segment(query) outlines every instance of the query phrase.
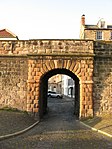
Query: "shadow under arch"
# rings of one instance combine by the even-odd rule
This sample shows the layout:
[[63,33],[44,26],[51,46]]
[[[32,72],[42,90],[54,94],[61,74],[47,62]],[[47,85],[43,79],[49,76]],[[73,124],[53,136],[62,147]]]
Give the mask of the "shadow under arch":
[[80,81],[79,79],[74,73],[67,69],[65,69],[61,68],[63,69],[56,68],[58,69],[54,69],[47,72],[43,75],[42,76],[40,80],[40,84],[39,97],[39,118],[42,119],[43,117],[47,112],[47,99],[48,83],[48,79],[55,75],[60,74],[67,75],[71,77],[75,82],[75,91],[74,106],[74,115],[78,118],[79,118],[80,112],[80,85],[79,81]]

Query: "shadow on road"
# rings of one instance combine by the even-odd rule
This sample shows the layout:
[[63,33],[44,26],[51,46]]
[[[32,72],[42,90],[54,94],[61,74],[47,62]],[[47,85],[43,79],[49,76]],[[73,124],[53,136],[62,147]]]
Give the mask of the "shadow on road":
[[63,116],[68,117],[66,116],[74,117],[74,100],[71,98],[65,98],[61,99],[57,98],[48,98],[48,116],[51,117],[56,116],[61,117]]

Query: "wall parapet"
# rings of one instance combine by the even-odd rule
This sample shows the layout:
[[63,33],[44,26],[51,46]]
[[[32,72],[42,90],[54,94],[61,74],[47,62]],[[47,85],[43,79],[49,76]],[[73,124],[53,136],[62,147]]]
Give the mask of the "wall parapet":
[[95,54],[96,58],[97,56],[102,57],[111,57],[112,53],[112,42],[101,41],[83,40],[60,40],[50,40],[45,39],[47,40],[28,40],[16,41],[18,40],[12,41],[0,41],[0,56],[8,55],[10,56],[15,55],[19,55],[23,56],[28,55],[48,55],[61,55],[80,56],[91,56]]
[[13,54],[18,54],[16,55],[23,54],[65,54],[69,53],[67,54],[73,53],[71,54],[78,53],[93,54],[93,41],[89,40],[24,40],[22,41],[0,41],[0,54],[10,55]]

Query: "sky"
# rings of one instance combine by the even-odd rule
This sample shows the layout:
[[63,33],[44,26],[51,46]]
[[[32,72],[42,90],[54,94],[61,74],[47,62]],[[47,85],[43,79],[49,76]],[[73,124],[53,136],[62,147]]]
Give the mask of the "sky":
[[0,30],[6,28],[18,36],[20,40],[37,39],[79,39],[80,25],[80,20],[82,15],[85,14],[86,22],[86,24],[97,24],[97,23],[100,18],[104,18],[106,20],[107,24],[112,24],[112,0],[59,0],[0,0]]

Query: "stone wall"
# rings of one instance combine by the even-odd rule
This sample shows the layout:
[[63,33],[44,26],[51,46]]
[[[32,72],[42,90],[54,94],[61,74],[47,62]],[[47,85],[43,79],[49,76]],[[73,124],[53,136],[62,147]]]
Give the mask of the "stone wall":
[[0,56],[0,108],[5,107],[11,107],[16,108],[22,110],[26,110],[27,94],[27,70],[28,72],[27,62],[26,58],[22,57],[15,57],[17,56],[11,57],[13,56],[8,57]]
[[[84,33],[83,39],[87,39],[96,40],[96,32],[99,31],[100,31],[100,30],[90,29],[86,29],[83,31],[83,35]],[[106,41],[110,41],[111,40],[112,42],[111,35],[112,30],[110,29],[111,30],[107,29],[103,29],[102,31],[101,29],[102,33],[102,40]]]
[[100,114],[104,112],[112,112],[112,42],[94,42],[90,40],[28,40],[26,41],[0,41],[0,107],[6,106],[10,106],[22,110],[26,110],[30,112],[38,112],[39,108],[39,103],[38,105],[39,97],[39,85],[41,77],[46,73],[54,69],[60,68],[67,69],[74,73],[78,77],[80,81],[80,116],[86,117],[92,115],[94,109],[94,114]]
[[[85,117],[93,114],[92,99],[92,88],[93,80],[92,82],[93,62],[93,55],[94,57],[93,48],[93,41],[75,40],[30,40],[26,41],[0,41],[1,76],[0,75],[1,87],[1,95],[0,106],[10,106],[15,107],[22,110],[26,110],[30,112],[34,112],[35,113],[39,111],[39,94],[40,80],[42,76],[45,73],[51,70],[60,68],[67,69],[74,73],[78,77],[80,81],[80,105],[81,103],[80,110],[80,117]],[[90,93],[87,92],[90,90]]]
[[28,40],[26,41],[0,41],[0,54],[10,55],[12,54],[17,55],[34,54],[62,54],[70,54],[75,53],[83,55],[86,54],[93,54],[93,42],[88,40],[87,41],[81,40]]
[[95,49],[94,68],[94,75],[93,79],[94,83],[93,90],[94,110],[94,113],[98,115],[102,113],[111,113],[112,111],[112,43],[110,42],[103,42],[99,41],[101,42],[95,42],[95,46],[94,44]]

